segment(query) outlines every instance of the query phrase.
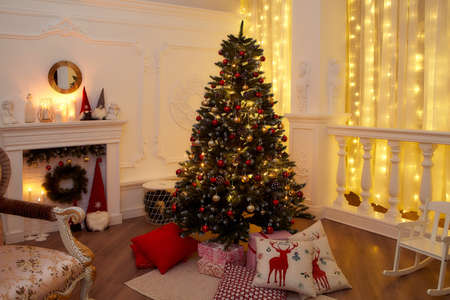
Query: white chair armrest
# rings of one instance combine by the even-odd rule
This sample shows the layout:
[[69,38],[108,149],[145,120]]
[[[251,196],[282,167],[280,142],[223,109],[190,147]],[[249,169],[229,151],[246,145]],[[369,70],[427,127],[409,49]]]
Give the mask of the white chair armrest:
[[406,229],[410,230],[418,226],[424,227],[427,223],[426,221],[415,221],[413,222],[408,222],[400,223],[396,225],[398,229]]
[[446,236],[448,237],[444,237],[442,240],[442,242],[446,244],[450,244],[450,236]]

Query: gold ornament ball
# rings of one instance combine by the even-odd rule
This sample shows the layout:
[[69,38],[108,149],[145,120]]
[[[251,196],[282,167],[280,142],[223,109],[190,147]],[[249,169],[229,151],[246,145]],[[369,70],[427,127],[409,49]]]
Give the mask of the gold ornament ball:
[[245,175],[243,176],[242,176],[241,180],[243,183],[247,183],[249,181],[249,177]]
[[208,106],[209,105],[209,101],[205,100],[203,101],[202,102],[203,107],[204,106]]
[[252,142],[253,140],[253,136],[249,135],[249,137],[248,135],[246,139],[247,141],[248,142]]
[[233,121],[236,123],[240,123],[241,121],[242,120],[238,117],[235,117]]
[[213,145],[214,147],[214,143],[215,144],[213,140],[209,140],[208,142],[208,146],[212,147]]
[[233,199],[233,197],[230,193],[227,197],[227,202],[231,203]]
[[245,85],[241,88],[244,90],[248,90],[249,86],[248,88],[248,85]]
[[211,111],[215,113],[216,112],[218,111],[217,107],[212,107]]
[[284,127],[283,123],[280,123],[278,126],[279,129],[283,129]]
[[254,212],[255,208],[252,204],[249,204],[246,209],[248,209],[246,210],[250,213]]
[[285,185],[285,190],[289,190],[290,188],[290,186],[289,185]]
[[220,200],[220,196],[216,194],[212,197],[212,199],[214,202],[218,202]]
[[263,210],[261,210],[260,214],[261,212],[261,215],[265,215],[263,214],[267,213]]
[[262,131],[263,133],[267,133],[268,132],[268,128],[264,127],[263,126]]
[[84,161],[87,162],[91,159],[87,156],[85,158],[84,156]]
[[67,162],[69,164],[73,163],[72,162],[72,160],[71,159],[67,159],[66,163]]
[[232,68],[236,68],[236,64],[232,64]]

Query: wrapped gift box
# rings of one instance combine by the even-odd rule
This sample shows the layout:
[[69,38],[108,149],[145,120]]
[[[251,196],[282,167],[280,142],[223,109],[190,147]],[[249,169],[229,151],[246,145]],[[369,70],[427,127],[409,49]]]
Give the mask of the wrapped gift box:
[[260,237],[268,239],[281,240],[286,240],[292,235],[287,231],[277,231],[271,234],[265,234],[261,232],[257,233],[254,233],[250,234],[249,238],[247,256],[247,263],[246,265],[248,269],[255,270],[256,268],[256,238],[260,238]]
[[225,266],[224,265],[229,262],[233,264],[244,265],[245,263],[245,259],[244,250],[242,246],[238,245],[232,245],[226,250],[224,249],[224,245],[218,243],[208,242],[204,242],[199,244],[198,245],[198,255],[203,259],[211,263]]
[[224,277],[223,276],[225,265],[215,264],[211,262],[207,259],[205,258],[201,258],[197,263],[199,272],[206,275],[215,277],[220,278]]

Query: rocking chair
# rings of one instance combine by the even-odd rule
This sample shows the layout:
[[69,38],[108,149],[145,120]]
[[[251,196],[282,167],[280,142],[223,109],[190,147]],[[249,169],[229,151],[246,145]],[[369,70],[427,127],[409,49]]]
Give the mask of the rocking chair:
[[[431,296],[438,296],[450,294],[450,287],[443,288],[445,278],[447,262],[450,257],[449,252],[450,236],[448,236],[448,230],[450,222],[450,202],[430,202],[425,206],[424,217],[425,220],[421,221],[401,223],[397,225],[399,232],[396,247],[393,270],[386,270],[382,273],[387,276],[401,276],[406,275],[421,269],[430,263],[432,258],[436,259],[441,261],[440,272],[437,289],[428,289],[427,294]],[[416,252],[415,261],[414,265],[403,269],[399,269],[399,265],[400,247]],[[427,216],[429,211],[435,212],[431,235],[426,233],[427,223]],[[441,236],[438,236],[438,227],[441,213],[445,215],[445,221]],[[419,262],[421,254],[429,257]]]

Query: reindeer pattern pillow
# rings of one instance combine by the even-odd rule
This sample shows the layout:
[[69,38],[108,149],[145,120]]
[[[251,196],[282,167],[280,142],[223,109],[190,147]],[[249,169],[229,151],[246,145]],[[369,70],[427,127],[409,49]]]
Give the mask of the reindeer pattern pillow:
[[256,274],[253,281],[253,285],[260,287],[277,288],[297,292],[312,297],[316,297],[316,290],[312,278],[312,242],[306,241],[296,241],[274,240],[261,238],[257,238],[256,243],[256,253],[257,261]]
[[318,221],[303,231],[296,234],[290,237],[290,241],[297,241],[301,242],[308,241],[312,241],[312,277],[316,290],[317,294],[329,293],[335,291],[351,287],[347,279],[338,266],[330,248],[329,243],[322,225],[320,221]]

